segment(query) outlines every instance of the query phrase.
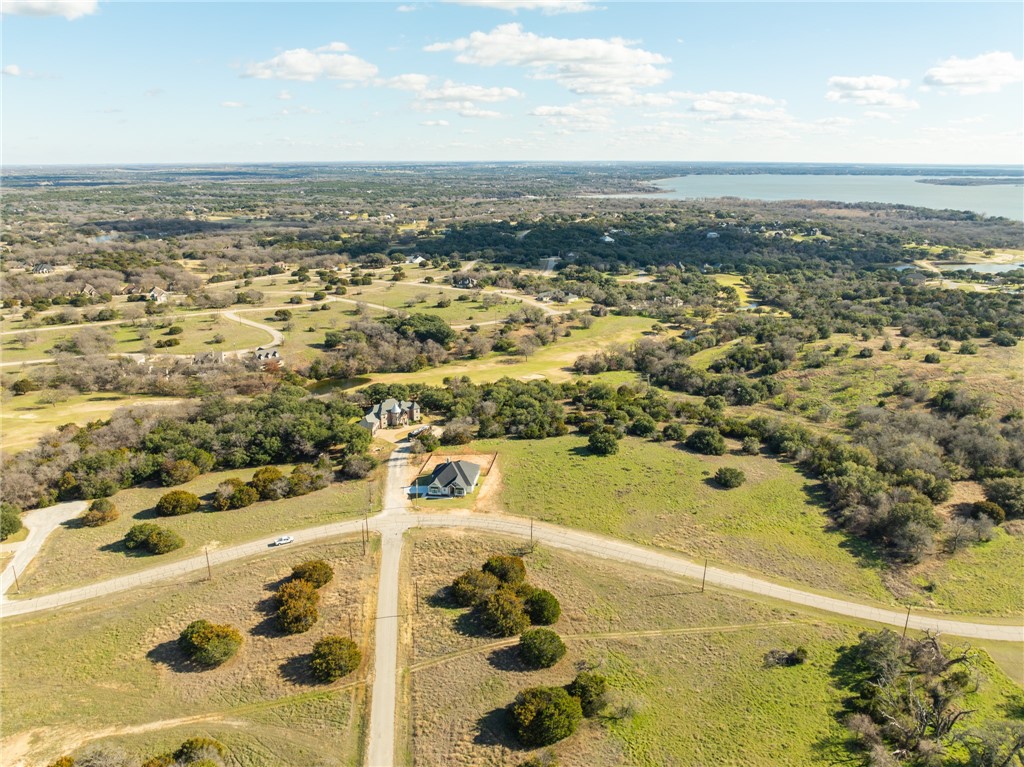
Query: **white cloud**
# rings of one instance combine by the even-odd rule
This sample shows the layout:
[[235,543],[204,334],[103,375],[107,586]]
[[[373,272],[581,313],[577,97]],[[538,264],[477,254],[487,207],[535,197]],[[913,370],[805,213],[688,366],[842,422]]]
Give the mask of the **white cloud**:
[[277,93],[276,98],[280,100],[292,100],[292,95],[287,89],[283,89]]
[[515,98],[520,98],[523,94],[511,87],[491,87],[457,83],[448,79],[438,87],[430,87],[431,77],[423,74],[412,73],[400,75],[381,82],[386,86],[402,90],[412,91],[415,95],[413,107],[422,111],[430,111],[443,110],[454,111],[465,117],[483,117],[487,118],[500,117],[500,113],[478,107],[477,102],[496,103]]
[[530,111],[529,115],[542,118],[545,124],[552,127],[562,129],[562,133],[581,132],[606,129],[613,125],[614,121],[609,115],[610,109],[594,104],[582,104],[554,106],[539,106]]
[[244,103],[236,101],[222,101],[220,105],[221,107],[234,109],[246,107]]
[[963,59],[953,56],[927,71],[924,78],[925,83],[930,86],[954,89],[958,94],[968,95],[997,92],[1005,86],[1021,82],[1024,78],[1024,61],[1015,58],[1013,54],[1008,52],[990,52],[971,59]]
[[2,74],[8,76],[17,77],[22,75],[21,67],[15,64],[11,64],[3,67]]
[[6,15],[18,15],[42,17],[47,16],[62,16],[66,19],[71,20],[95,13],[98,8],[98,0],[4,0],[0,5],[0,12]]
[[447,127],[450,123],[446,120],[428,120],[426,121],[422,121],[420,125],[428,127]]
[[583,12],[597,10],[598,7],[584,0],[445,0],[445,2],[468,6],[486,7],[515,13],[520,10],[539,10],[548,15]]
[[733,121],[768,122],[792,122],[793,118],[785,110],[784,103],[770,97],[746,92],[724,91],[710,91],[702,93],[687,92],[676,94],[678,98],[691,100],[690,111],[696,115],[697,119],[708,122]]
[[266,61],[252,64],[246,69],[245,76],[260,79],[277,79],[307,81],[314,81],[322,78],[340,80],[351,82],[367,82],[377,74],[376,66],[348,52],[348,46],[339,42],[333,42],[327,45],[312,50],[301,48],[286,51]]
[[527,67],[534,78],[553,80],[574,93],[616,98],[627,98],[634,95],[636,90],[656,86],[668,79],[671,73],[662,66],[670,61],[667,57],[635,47],[635,43],[624,39],[572,38],[543,37],[525,32],[519,24],[512,23],[498,26],[490,32],[473,32],[469,36],[449,42],[430,45],[424,49],[429,52],[453,51],[457,62],[488,67],[502,65]]
[[288,109],[286,108],[281,110],[277,113],[281,116],[290,116],[300,114],[319,114],[321,111],[304,105],[299,107],[296,109]]
[[896,120],[891,113],[870,110],[864,112],[864,116],[870,119],[879,120],[889,122],[893,122]]
[[882,75],[871,75],[869,76],[836,76],[829,78],[826,99],[837,102],[846,102],[866,106],[904,109],[909,108],[917,108],[918,104],[897,91],[907,88],[910,83],[907,79],[900,80]]
[[399,5],[396,9],[397,12],[404,13],[409,13],[417,11],[418,7],[415,5]]

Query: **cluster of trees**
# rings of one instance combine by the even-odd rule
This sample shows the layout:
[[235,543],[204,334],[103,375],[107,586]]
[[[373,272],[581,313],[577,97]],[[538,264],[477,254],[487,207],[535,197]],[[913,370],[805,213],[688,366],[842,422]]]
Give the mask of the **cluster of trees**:
[[236,655],[242,643],[242,636],[234,626],[211,623],[203,618],[192,622],[182,631],[178,639],[178,648],[194,662],[207,667],[217,667]]
[[318,589],[329,583],[333,576],[333,570],[325,560],[309,560],[294,567],[291,579],[279,587],[275,595],[277,606],[276,619],[281,630],[289,634],[305,633],[320,619],[318,607],[320,598]]
[[[842,686],[852,694],[846,701],[847,711],[846,724],[864,764],[873,767],[936,767],[967,764],[973,767],[1004,767],[1015,763],[1024,752],[1024,727],[1020,723],[993,722],[975,729],[967,726],[975,712],[966,705],[965,697],[977,691],[982,682],[978,671],[977,654],[968,647],[949,647],[930,634],[920,639],[904,638],[887,629],[880,632],[862,632],[855,645],[844,649],[833,669]],[[967,761],[951,752],[957,749],[966,751]]]
[[[299,387],[283,382],[271,393],[235,402],[217,394],[194,404],[169,409],[135,408],[116,411],[109,422],[94,422],[84,427],[68,425],[33,449],[3,460],[5,482],[0,490],[3,500],[24,507],[43,505],[61,499],[106,497],[124,488],[158,477],[172,484],[200,472],[281,463],[317,461],[327,450],[341,459],[365,453],[370,441],[370,433],[351,422],[363,412],[351,401],[318,399]],[[297,486],[307,480],[299,476]]]
[[497,636],[512,636],[523,633],[531,625],[550,625],[557,621],[561,613],[560,605],[556,597],[547,590],[537,588],[527,583],[525,564],[521,557],[510,555],[494,555],[487,560],[480,569],[471,569],[456,578],[451,585],[450,592],[453,599],[459,606],[473,608],[481,623],[487,631]]
[[219,510],[243,508],[258,501],[277,500],[283,498],[300,496],[327,487],[334,473],[330,461],[326,456],[322,456],[314,464],[300,464],[294,467],[289,475],[285,475],[281,470],[273,466],[268,466],[257,470],[248,484],[237,478],[230,478],[219,484],[211,502],[213,507]]
[[65,755],[50,763],[47,767],[224,767],[229,755],[228,749],[217,740],[206,737],[193,737],[184,741],[177,749],[151,757],[140,762],[123,751],[109,746],[96,746],[88,748],[77,757]]
[[553,744],[573,734],[584,719],[598,715],[607,703],[608,684],[603,675],[590,671],[581,671],[566,687],[534,687],[523,690],[518,694],[510,709],[511,719],[519,740],[528,747],[539,747]]

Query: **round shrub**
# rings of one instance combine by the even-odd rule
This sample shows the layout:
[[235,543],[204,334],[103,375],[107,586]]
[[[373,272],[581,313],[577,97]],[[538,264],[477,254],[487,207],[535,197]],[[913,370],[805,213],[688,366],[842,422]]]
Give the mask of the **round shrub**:
[[325,560],[319,559],[314,560],[307,560],[293,567],[292,572],[293,578],[303,580],[311,584],[318,589],[330,582],[333,578],[334,572],[330,565]]
[[541,628],[534,628],[524,632],[520,638],[519,647],[520,655],[525,664],[535,669],[551,667],[561,659],[566,654],[566,647],[557,633],[549,629]]
[[607,681],[604,676],[593,672],[579,672],[567,688],[568,693],[573,697],[579,699],[584,717],[591,717],[595,715],[605,706],[607,698]]
[[305,580],[294,580],[286,583],[278,590],[277,595],[279,602],[279,608],[277,614],[277,621],[282,630],[290,634],[302,633],[309,630],[319,618],[318,608],[319,594],[314,586]]
[[160,755],[154,756],[142,762],[141,767],[176,767],[176,761],[172,752]]
[[1006,517],[1012,519],[1024,517],[1024,478],[1007,477],[987,480],[983,483],[984,492],[987,500],[1001,507],[1005,513]]
[[159,516],[177,516],[191,513],[197,510],[201,501],[195,494],[185,491],[177,490],[164,494],[159,500],[156,505],[156,511]]
[[537,625],[550,625],[556,622],[560,616],[560,604],[558,600],[551,592],[541,589],[535,589],[524,597],[524,606],[532,624]]
[[171,552],[184,546],[185,542],[183,538],[177,533],[171,530],[164,528],[159,528],[149,535],[147,541],[147,546],[150,552],[157,555]]
[[605,456],[617,453],[619,449],[618,438],[613,430],[602,429],[592,433],[588,439],[588,448],[593,454]]
[[718,430],[709,428],[699,428],[692,433],[685,441],[686,447],[695,452],[708,455],[723,455],[726,451],[726,447],[725,442]]
[[320,681],[327,683],[335,681],[351,673],[359,666],[361,659],[361,653],[355,642],[345,637],[333,636],[326,636],[313,645],[311,667],[314,677]]
[[195,737],[184,741],[174,754],[174,758],[183,763],[191,763],[201,759],[207,759],[214,756],[222,760],[227,754],[227,748],[217,740],[205,737]]
[[500,582],[496,576],[491,573],[478,570],[468,570],[454,580],[451,586],[452,597],[457,604],[463,607],[471,607],[485,600],[498,589]]
[[684,425],[680,423],[668,423],[661,432],[666,440],[683,441],[686,437],[686,430]]
[[934,364],[941,362],[941,356],[935,352],[925,354],[923,360],[925,363]]
[[21,519],[20,510],[16,507],[8,503],[0,503],[0,540],[5,540],[10,536],[20,531],[23,525]]
[[222,664],[236,654],[242,643],[242,638],[238,630],[229,625],[220,625],[201,619],[191,623],[181,633],[178,640],[178,647],[194,661],[202,665],[213,667]]
[[488,631],[495,635],[505,637],[514,636],[523,632],[530,624],[529,619],[524,609],[522,602],[511,590],[503,588],[497,590],[479,605],[481,620]]
[[760,442],[755,436],[746,436],[742,442],[742,450],[744,454],[751,455],[757,455],[760,451]]
[[525,565],[522,558],[514,555],[494,555],[489,558],[482,567],[482,571],[494,575],[502,582],[511,585],[517,585],[525,580],[526,573]]
[[47,767],[74,767],[75,761],[73,757],[65,755],[50,763]]
[[714,479],[717,484],[724,488],[730,489],[738,487],[745,482],[745,474],[741,470],[729,467],[722,467],[714,474]]
[[243,484],[234,490],[228,498],[229,508],[234,509],[244,508],[251,505],[259,500],[260,496],[257,490],[247,484]]
[[84,526],[91,527],[98,527],[118,519],[119,513],[115,505],[108,498],[101,498],[93,501],[89,508],[81,518],[81,522]]
[[165,486],[171,486],[183,484],[192,480],[199,476],[200,472],[199,468],[190,460],[168,460],[162,464],[160,473],[161,483]]
[[990,501],[982,501],[973,504],[971,511],[972,515],[976,520],[986,516],[990,520],[995,524],[1000,524],[1005,521],[1006,517],[1005,511],[997,504]]
[[170,336],[182,334],[184,329],[180,326],[172,326],[167,329],[166,334]]
[[531,747],[538,747],[552,744],[573,734],[576,730],[583,718],[580,701],[567,693],[563,688],[553,687],[535,687],[521,691],[510,709],[517,736],[524,745]]
[[283,474],[277,467],[267,466],[259,469],[255,472],[249,484],[259,494],[259,498],[263,500],[276,500],[280,498],[278,487],[280,487],[279,480],[283,479]]
[[646,414],[641,414],[635,418],[629,428],[630,433],[639,437],[649,437],[655,433],[657,426],[653,418]]

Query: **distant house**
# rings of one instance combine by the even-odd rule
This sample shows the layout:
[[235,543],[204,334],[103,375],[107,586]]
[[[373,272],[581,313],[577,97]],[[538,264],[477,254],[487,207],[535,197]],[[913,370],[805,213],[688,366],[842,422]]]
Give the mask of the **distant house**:
[[210,352],[193,355],[192,366],[208,367],[217,366],[224,364],[227,358],[225,352],[220,351],[216,352]]
[[32,267],[32,272],[36,274],[49,274],[53,272],[54,268],[51,264],[47,263],[38,263]]
[[600,238],[601,242],[606,243],[613,243],[615,242],[614,238],[613,238],[607,234],[605,234]]
[[164,303],[168,300],[169,294],[168,292],[158,287],[153,287],[146,294],[148,300],[157,303]]
[[270,365],[282,363],[282,357],[277,349],[267,349],[259,348],[252,354],[252,360],[258,364],[261,368],[265,369]]
[[453,461],[449,459],[435,467],[426,484],[426,497],[463,497],[475,490],[480,474],[480,466],[474,463],[461,460]]
[[417,402],[400,401],[393,398],[389,398],[373,406],[370,410],[359,422],[360,426],[370,431],[371,435],[381,428],[389,429],[396,428],[417,422],[421,419],[420,407]]
[[404,262],[408,265],[413,265],[417,266],[427,261],[426,259],[420,255],[414,255],[406,258]]
[[711,231],[706,233],[706,239],[718,239],[720,236],[718,232]]
[[90,297],[95,297],[99,295],[99,291],[95,287],[90,284],[86,283],[79,291],[79,295],[82,295]]
[[466,289],[471,289],[477,287],[477,280],[474,278],[467,275],[460,275],[453,278],[452,285],[457,288]]

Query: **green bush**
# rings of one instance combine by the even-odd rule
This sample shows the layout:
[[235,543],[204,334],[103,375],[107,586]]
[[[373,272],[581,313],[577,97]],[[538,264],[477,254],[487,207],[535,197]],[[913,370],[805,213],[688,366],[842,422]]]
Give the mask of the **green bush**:
[[47,767],[74,767],[75,761],[73,757],[65,755],[50,763]]
[[270,466],[259,468],[255,473],[248,484],[259,493],[259,498],[263,500],[275,500],[281,497],[278,490],[280,481],[284,476],[282,472],[276,467]]
[[755,436],[747,436],[742,441],[742,450],[744,454],[751,455],[758,455],[760,451],[760,442]]
[[160,473],[161,483],[165,486],[171,486],[183,484],[192,480],[199,476],[200,472],[199,468],[190,460],[168,460],[162,464]]
[[141,767],[176,767],[176,761],[173,753],[167,753],[148,758],[148,759],[141,763]]
[[309,630],[319,618],[318,608],[319,594],[312,584],[303,580],[294,580],[286,583],[279,588],[277,594],[279,605],[277,616],[278,623],[282,630],[290,634],[302,633]]
[[212,507],[217,510],[223,511],[231,508],[231,499],[236,490],[246,484],[238,477],[231,477],[226,479],[219,484],[214,492],[213,498],[211,502]]
[[566,647],[557,633],[549,629],[541,628],[534,628],[524,632],[520,638],[519,647],[519,654],[525,664],[535,669],[551,667],[561,659],[566,654]]
[[171,326],[166,330],[166,335],[170,336],[182,334],[184,330],[182,326]]
[[560,604],[558,600],[551,592],[541,589],[533,589],[529,594],[524,596],[524,606],[532,624],[537,625],[550,625],[556,622],[560,616]]
[[471,607],[485,600],[498,589],[500,582],[496,576],[488,572],[483,572],[479,570],[468,570],[454,580],[451,586],[452,597],[457,604],[463,607]]
[[686,447],[695,452],[708,455],[723,455],[726,451],[726,447],[724,439],[718,430],[709,428],[701,428],[694,431],[685,441]]
[[1003,510],[1007,518],[1019,518],[1024,517],[1024,478],[999,478],[985,481],[982,486],[987,500],[1000,506]]
[[663,437],[667,440],[682,441],[686,438],[686,430],[684,425],[680,423],[669,423],[663,428],[662,433]]
[[292,574],[293,578],[303,580],[311,584],[318,589],[330,582],[333,578],[334,573],[329,563],[321,559],[307,560],[293,567]]
[[5,502],[0,504],[0,540],[5,540],[10,536],[20,531],[23,525],[21,519],[20,511],[17,507]]
[[178,647],[194,661],[202,665],[212,667],[220,665],[235,655],[242,644],[242,637],[238,630],[229,625],[220,625],[201,619],[191,623],[179,634]]
[[744,483],[746,478],[744,472],[738,469],[729,467],[722,467],[714,474],[714,479],[717,484],[724,488],[730,489],[738,487]]
[[175,759],[186,764],[213,756],[222,759],[227,756],[227,748],[217,740],[204,737],[195,737],[184,741],[174,754]]
[[584,671],[577,674],[574,680],[567,686],[567,692],[573,697],[579,699],[583,715],[588,718],[597,715],[607,702],[607,681],[605,677],[597,673]]
[[588,437],[588,448],[593,454],[605,456],[617,453],[619,449],[617,434],[612,430],[607,428],[603,428],[594,432]]
[[313,645],[311,667],[314,677],[323,682],[329,683],[348,675],[359,666],[361,659],[361,653],[355,642],[347,638],[336,636],[326,636]]
[[482,567],[482,571],[493,575],[504,583],[515,586],[524,581],[526,574],[526,567],[522,558],[514,555],[492,555]]
[[251,505],[260,499],[260,495],[256,489],[246,484],[242,484],[233,491],[228,499],[229,508],[234,509],[244,508]]
[[101,498],[93,501],[89,508],[81,518],[81,522],[84,526],[91,527],[99,527],[115,520],[119,518],[119,513],[115,505],[108,498]]
[[986,516],[990,520],[995,524],[1000,524],[1005,521],[1006,517],[1005,511],[997,504],[990,501],[981,501],[973,504],[971,509],[972,515],[976,520]]
[[428,430],[422,433],[416,438],[426,452],[433,452],[440,447],[440,439],[433,432]]
[[924,355],[923,361],[926,363],[933,364],[939,363],[941,360],[941,356],[937,353],[932,352]]
[[549,745],[568,737],[575,732],[583,718],[580,701],[567,693],[563,688],[551,687],[538,687],[526,689],[520,692],[511,708],[511,714],[516,733],[521,742],[528,747],[537,747]]
[[184,544],[184,539],[175,532],[151,523],[141,523],[132,526],[125,535],[124,544],[127,549],[132,550],[142,548],[154,554],[162,554],[181,548]]
[[529,619],[524,609],[522,601],[514,592],[507,588],[500,588],[479,605],[481,621],[489,632],[497,636],[514,636],[523,632],[530,624]]
[[178,490],[164,494],[159,500],[156,505],[156,511],[159,516],[177,516],[191,513],[197,510],[200,504],[200,499],[194,494],[186,491]]
[[656,423],[652,417],[646,414],[641,414],[635,418],[629,428],[629,432],[634,435],[640,437],[649,437],[654,434],[657,429]]

